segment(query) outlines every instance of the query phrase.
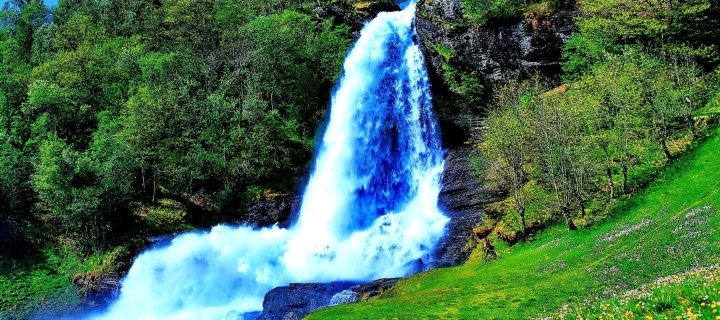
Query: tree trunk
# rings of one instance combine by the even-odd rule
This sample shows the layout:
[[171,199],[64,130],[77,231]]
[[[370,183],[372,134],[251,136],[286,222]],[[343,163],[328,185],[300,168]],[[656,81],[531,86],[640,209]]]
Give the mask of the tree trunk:
[[610,166],[606,166],[606,176],[609,190],[610,194],[610,200],[614,199],[615,195],[614,183]]
[[581,217],[584,218],[586,214],[585,208],[585,201],[584,201],[580,199],[578,200],[579,204]]
[[157,171],[153,170],[153,187],[152,200],[152,204],[155,205],[156,201],[157,183],[157,177],[156,172]]
[[687,115],[686,116],[686,120],[691,131],[692,136],[694,137],[696,132],[695,131],[695,121],[692,115],[692,113],[691,113]]
[[578,230],[577,229],[576,225],[572,221],[570,208],[567,206],[563,206],[561,209],[566,222],[567,227],[568,231]]
[[621,190],[623,194],[627,194],[627,182],[628,178],[627,171],[628,173],[628,168],[626,164],[623,164],[622,167],[623,180],[622,181]]
[[660,142],[661,146],[665,156],[668,161],[672,160],[672,155],[669,150],[665,139],[661,139]]
[[141,168],[142,186],[143,191],[142,196],[142,200],[145,201],[146,201],[147,197],[147,192],[145,174],[145,169],[143,168]]
[[527,240],[526,233],[526,226],[525,213],[525,209],[523,205],[521,208],[518,208],[519,215],[521,219],[521,223],[522,227],[521,232],[521,237],[523,241],[526,241]]

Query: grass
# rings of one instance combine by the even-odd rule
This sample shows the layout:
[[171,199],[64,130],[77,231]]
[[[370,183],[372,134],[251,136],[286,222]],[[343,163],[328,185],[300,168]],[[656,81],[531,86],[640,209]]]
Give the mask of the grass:
[[642,287],[662,277],[680,274],[689,270],[717,264],[720,260],[720,165],[718,158],[720,147],[720,129],[714,128],[706,140],[658,173],[649,186],[632,197],[617,200],[609,214],[603,221],[569,234],[560,224],[536,235],[535,241],[504,248],[500,251],[500,260],[484,265],[478,252],[464,266],[433,270],[404,279],[377,300],[366,303],[343,305],[321,310],[310,315],[308,319],[407,319],[428,318],[451,319],[518,319],[540,317],[560,313],[571,306],[580,307],[608,299],[615,299],[630,290]]
[[565,307],[550,314],[542,315],[540,319],[649,319],[719,319],[720,297],[720,266],[717,265],[663,278],[638,289],[629,291],[616,298],[569,306]]
[[116,272],[121,263],[129,261],[138,248],[145,247],[148,236],[177,233],[196,228],[187,221],[187,213],[181,204],[173,200],[160,198],[157,206],[137,209],[136,214],[142,223],[135,232],[137,233],[119,246],[90,256],[84,256],[72,242],[61,239],[57,240],[57,246],[49,246],[33,252],[29,252],[20,258],[0,255],[0,320],[15,319],[24,319],[36,317],[44,318],[71,317],[96,306],[88,301],[84,301],[83,289],[73,285],[73,280],[81,278],[96,278],[105,274]]
[[126,252],[121,248],[84,258],[68,243],[58,248],[45,248],[36,253],[27,255],[21,259],[4,257],[0,257],[0,319],[24,319],[39,316],[43,317],[61,314],[69,315],[81,311],[83,299],[81,290],[72,285],[71,279],[75,276],[88,273],[97,274],[113,269],[117,258]]

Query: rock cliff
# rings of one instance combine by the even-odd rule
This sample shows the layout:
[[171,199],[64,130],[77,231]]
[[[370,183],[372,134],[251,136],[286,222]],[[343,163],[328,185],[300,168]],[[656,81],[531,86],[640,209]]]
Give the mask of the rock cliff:
[[445,168],[443,174],[442,187],[439,197],[439,204],[441,208],[451,219],[447,226],[446,234],[439,244],[433,256],[432,267],[452,266],[461,265],[468,259],[470,254],[475,247],[471,240],[473,233],[473,228],[481,224],[483,216],[483,206],[502,199],[503,194],[499,192],[485,188],[474,171],[472,163],[472,148],[469,144],[449,150],[445,160]]
[[313,10],[317,18],[325,20],[332,18],[334,21],[343,23],[350,26],[353,32],[358,33],[364,24],[376,16],[379,12],[394,11],[400,10],[400,7],[393,0],[345,0],[343,1],[335,0],[329,1],[317,1],[313,2],[315,6]]
[[493,21],[483,26],[473,25],[464,16],[460,0],[421,0],[418,4],[418,12],[416,23],[419,40],[422,44],[433,83],[433,92],[438,110],[445,115],[474,112],[482,108],[476,105],[467,105],[478,101],[469,101],[467,95],[449,84],[447,70],[450,69],[478,75],[485,91],[487,101],[493,85],[504,79],[524,77],[536,72],[552,77],[558,73],[561,54],[567,40],[576,28],[573,19],[577,15],[577,11],[564,11],[542,14],[526,13],[525,17],[513,20]]

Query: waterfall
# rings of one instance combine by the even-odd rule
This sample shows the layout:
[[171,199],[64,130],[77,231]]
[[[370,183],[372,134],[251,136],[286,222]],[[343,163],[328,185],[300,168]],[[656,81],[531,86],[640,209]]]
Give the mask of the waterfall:
[[294,282],[327,282],[341,280],[369,281],[377,278],[403,276],[415,271],[419,259],[426,259],[444,232],[448,220],[437,207],[443,163],[437,125],[432,112],[428,78],[420,48],[416,44],[413,24],[415,5],[411,4],[401,12],[381,13],[363,28],[359,39],[346,57],[343,74],[332,96],[330,116],[302,202],[297,222],[288,229],[273,227],[258,229],[220,225],[208,231],[189,233],[176,237],[166,246],[149,250],[139,255],[123,281],[120,296],[99,319],[141,318],[146,319],[240,319],[244,313],[261,310],[264,295],[272,288]]

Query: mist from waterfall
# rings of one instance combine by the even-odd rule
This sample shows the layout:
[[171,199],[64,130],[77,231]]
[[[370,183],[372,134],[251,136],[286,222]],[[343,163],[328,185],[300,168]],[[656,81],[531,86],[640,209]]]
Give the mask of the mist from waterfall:
[[273,288],[295,282],[327,282],[339,280],[369,281],[377,278],[402,276],[414,272],[418,259],[426,260],[443,234],[448,220],[437,207],[443,163],[437,125],[432,112],[428,78],[420,48],[416,44],[413,23],[416,5],[412,4],[400,12],[382,13],[363,28],[359,39],[346,57],[343,75],[332,96],[330,116],[302,202],[296,223],[286,230],[276,226],[262,229],[220,225],[208,231],[180,235],[165,246],[149,250],[139,255],[123,281],[120,295],[105,314],[96,316],[102,319],[242,319],[243,313],[261,310],[264,294]]

